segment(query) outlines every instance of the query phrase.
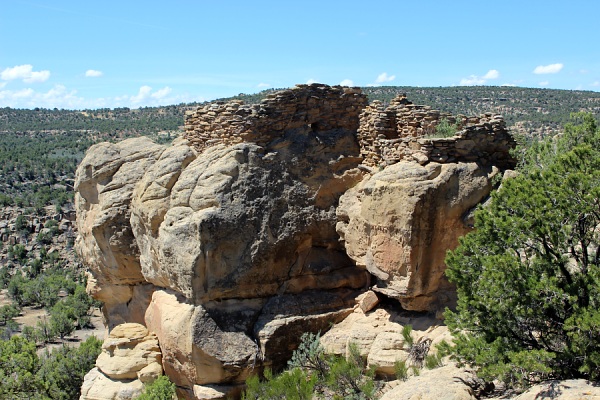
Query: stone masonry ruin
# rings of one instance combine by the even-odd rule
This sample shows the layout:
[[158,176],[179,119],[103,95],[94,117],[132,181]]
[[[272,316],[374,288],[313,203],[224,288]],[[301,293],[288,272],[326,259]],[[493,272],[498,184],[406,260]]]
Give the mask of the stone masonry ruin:
[[[412,104],[403,94],[392,100],[388,106],[377,100],[369,104],[366,97],[359,88],[311,84],[271,93],[258,104],[246,105],[240,100],[210,103],[188,113],[185,120],[185,136],[198,151],[219,144],[231,145],[242,142],[252,142],[263,146],[290,130],[309,127],[313,131],[323,132],[338,129],[356,131],[364,166],[381,168],[405,160],[413,160],[425,165],[431,161],[441,163],[462,161],[496,165],[502,169],[514,167],[514,160],[509,153],[516,143],[507,130],[502,116],[487,113],[477,117],[455,116],[432,109],[428,106]],[[435,138],[436,127],[443,120],[461,127],[453,137]]]
[[359,88],[353,88],[313,84],[311,85],[298,85],[294,88],[269,94],[260,104],[246,105],[240,100],[210,103],[186,115],[185,126],[185,136],[198,151],[222,143],[228,145],[244,142],[253,142],[259,145],[267,144],[287,131],[308,126],[314,131],[327,131],[341,128],[351,131],[357,131],[359,126],[359,114],[367,104],[367,99]]

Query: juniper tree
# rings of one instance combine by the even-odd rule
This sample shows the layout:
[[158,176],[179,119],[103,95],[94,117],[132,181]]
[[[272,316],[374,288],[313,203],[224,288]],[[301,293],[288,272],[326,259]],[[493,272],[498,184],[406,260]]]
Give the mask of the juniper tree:
[[564,135],[534,146],[526,157],[527,163],[517,177],[504,181],[500,190],[493,194],[491,204],[476,213],[476,230],[461,239],[459,247],[446,257],[448,278],[457,285],[458,301],[456,312],[446,311],[447,321],[455,336],[457,358],[463,363],[472,365],[480,377],[488,381],[498,378],[513,386],[523,386],[549,378],[600,378],[600,132],[593,117],[588,114],[577,114],[578,123],[566,126]]

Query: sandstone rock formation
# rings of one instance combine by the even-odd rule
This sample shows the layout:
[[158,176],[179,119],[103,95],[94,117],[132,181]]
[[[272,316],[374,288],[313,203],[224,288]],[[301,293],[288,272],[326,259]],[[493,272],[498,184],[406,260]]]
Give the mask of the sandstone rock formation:
[[572,379],[561,381],[550,381],[534,386],[524,393],[516,397],[515,400],[536,400],[549,399],[572,400],[600,400],[600,388],[597,384],[581,379]]
[[[162,366],[183,398],[216,398],[237,395],[245,378],[265,367],[284,365],[304,331],[324,331],[345,319],[351,324],[356,303],[363,314],[380,315],[374,309],[380,298],[372,291],[356,299],[371,287],[381,295],[400,300],[402,307],[415,310],[434,310],[452,303],[452,289],[443,278],[443,256],[446,249],[455,245],[457,237],[468,230],[463,218],[491,191],[490,179],[496,171],[494,165],[512,144],[504,138],[502,119],[477,119],[454,139],[426,139],[416,135],[407,140],[401,158],[385,158],[386,169],[375,174],[371,155],[388,152],[396,139],[377,138],[380,147],[365,153],[368,138],[357,139],[358,128],[364,125],[366,99],[359,89],[313,85],[304,85],[272,95],[257,106],[244,106],[238,102],[206,105],[186,117],[186,136],[169,146],[159,146],[142,137],[115,144],[104,143],[91,147],[76,173],[77,224],[80,236],[75,247],[90,269],[89,292],[104,303],[105,322],[110,329],[124,322],[139,322],[156,335],[162,350]],[[397,345],[397,326],[373,335],[369,356],[388,369]],[[96,370],[88,380],[104,380],[122,373]],[[483,150],[490,142],[497,145],[491,154]],[[409,104],[398,100],[397,108]]]
[[476,163],[459,163],[441,164],[432,162],[423,166],[414,162],[400,161],[369,177],[345,193],[340,200],[337,229],[346,246],[347,253],[360,266],[364,266],[375,279],[374,290],[399,300],[405,310],[434,311],[453,304],[454,290],[446,280],[444,259],[447,251],[456,247],[458,238],[469,231],[468,213],[490,193],[492,186],[491,180],[497,172],[497,168],[480,166]]
[[476,398],[471,392],[469,387],[459,380],[469,378],[469,374],[451,364],[442,367],[430,370],[423,370],[420,375],[403,382],[396,382],[397,385],[382,396],[379,400],[394,400],[398,399],[409,400],[475,400]]
[[102,351],[97,360],[96,367],[85,376],[80,400],[121,400],[132,399],[141,393],[144,383],[152,382],[162,375],[162,365],[161,354],[157,337],[142,325],[135,323],[127,323],[116,326],[110,333],[102,346]]
[[321,337],[321,343],[328,354],[348,355],[350,343],[357,345],[361,355],[366,358],[368,365],[376,368],[376,372],[379,376],[394,377],[394,364],[398,361],[408,361],[409,353],[409,346],[404,341],[402,334],[403,327],[409,325],[413,328],[411,333],[414,343],[427,339],[431,340],[430,354],[434,354],[438,343],[445,341],[449,343],[451,338],[448,328],[433,316],[418,316],[412,313],[387,309],[382,307],[365,314],[360,307],[356,307],[353,313],[341,322],[333,327]]

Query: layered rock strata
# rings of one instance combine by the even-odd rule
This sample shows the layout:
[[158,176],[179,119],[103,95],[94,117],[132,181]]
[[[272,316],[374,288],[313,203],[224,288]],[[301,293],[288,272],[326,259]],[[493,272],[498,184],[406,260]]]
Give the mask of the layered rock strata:
[[77,173],[77,203],[80,237],[76,248],[91,269],[89,292],[103,301],[107,323],[110,328],[124,321],[142,323],[156,334],[161,344],[164,370],[178,386],[182,396],[192,398],[200,393],[234,394],[248,375],[264,367],[284,365],[303,332],[325,330],[352,312],[356,297],[368,284],[368,272],[358,266],[348,257],[335,229],[336,209],[340,195],[361,179],[359,151],[355,138],[359,111],[345,106],[345,96],[335,107],[327,102],[339,95],[339,89],[323,90],[316,111],[322,117],[340,112],[344,123],[296,123],[272,136],[271,141],[262,145],[244,142],[228,146],[224,143],[198,150],[184,139],[168,147],[155,145],[144,137],[115,144],[98,144],[89,150]]

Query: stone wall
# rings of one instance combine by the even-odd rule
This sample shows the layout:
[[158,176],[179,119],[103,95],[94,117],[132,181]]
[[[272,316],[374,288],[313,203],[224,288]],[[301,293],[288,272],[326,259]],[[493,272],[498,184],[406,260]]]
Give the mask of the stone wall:
[[516,165],[516,161],[509,151],[516,146],[515,140],[506,129],[505,122],[501,116],[487,113],[481,116],[476,124],[466,126],[454,136],[449,138],[421,138],[416,141],[420,147],[419,152],[432,161],[443,163],[452,162],[479,162],[485,165],[494,165],[502,169],[513,169]]
[[[357,134],[364,164],[373,167],[384,167],[405,159],[418,161],[422,164],[432,161],[438,162],[479,161],[485,164],[491,164],[506,168],[514,168],[514,162],[508,151],[516,144],[506,129],[503,118],[499,115],[485,114],[478,117],[455,116],[432,109],[428,106],[414,105],[403,96],[398,96],[386,107],[379,101],[375,101],[363,109],[360,115],[360,126]],[[450,125],[455,125],[460,128],[452,138],[435,138],[436,127],[444,118]]]
[[[506,128],[503,118],[499,115],[485,114],[478,117],[455,116],[432,109],[428,106],[413,104],[402,95],[392,100],[386,108],[379,100],[367,105],[367,97],[357,88],[313,84],[303,85],[270,94],[260,104],[246,105],[239,101],[209,103],[186,115],[185,136],[198,151],[222,143],[228,145],[244,142],[253,142],[263,146],[291,130],[308,127],[313,131],[321,132],[336,129],[343,129],[356,132],[364,165],[381,168],[405,160],[413,160],[423,164],[433,161],[442,163],[464,161],[475,161],[485,164],[492,164],[504,168],[514,168],[515,162],[509,152],[516,144]],[[436,128],[443,119],[458,127],[457,135],[447,138],[435,138]]]
[[358,131],[360,111],[367,105],[367,99],[360,89],[337,86],[332,87],[320,84],[298,85],[294,88],[273,93],[267,96],[260,104],[246,105],[241,101],[221,102],[211,103],[187,113],[185,121],[185,136],[199,151],[219,143],[229,145],[242,142],[253,142],[264,146],[287,131],[308,126],[314,131],[326,131],[336,129]]

